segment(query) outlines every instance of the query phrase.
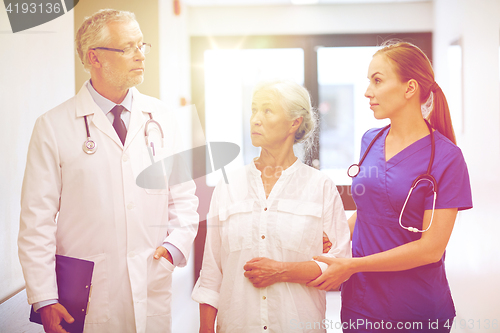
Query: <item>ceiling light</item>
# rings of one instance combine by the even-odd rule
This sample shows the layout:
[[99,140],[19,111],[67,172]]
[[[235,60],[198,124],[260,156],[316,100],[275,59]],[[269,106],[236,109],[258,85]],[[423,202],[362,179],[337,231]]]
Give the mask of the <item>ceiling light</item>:
[[292,4],[297,5],[305,5],[318,4],[319,2],[319,0],[291,0]]

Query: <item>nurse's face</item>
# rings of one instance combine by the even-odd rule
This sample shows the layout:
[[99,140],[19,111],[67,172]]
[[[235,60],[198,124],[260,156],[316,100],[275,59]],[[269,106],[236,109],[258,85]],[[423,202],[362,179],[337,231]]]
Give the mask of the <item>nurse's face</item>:
[[256,147],[261,147],[267,149],[278,149],[284,147],[285,140],[296,133],[292,130],[292,126],[293,120],[288,119],[285,111],[274,94],[264,91],[259,91],[253,95],[252,104],[252,115],[250,119],[251,135],[252,144]]
[[370,82],[364,96],[370,99],[370,108],[374,113],[374,117],[377,119],[391,118],[397,115],[399,110],[403,108],[406,102],[405,93],[407,88],[406,84],[402,82],[397,74],[391,61],[386,56],[379,54],[374,56],[369,66],[368,73],[368,78]]

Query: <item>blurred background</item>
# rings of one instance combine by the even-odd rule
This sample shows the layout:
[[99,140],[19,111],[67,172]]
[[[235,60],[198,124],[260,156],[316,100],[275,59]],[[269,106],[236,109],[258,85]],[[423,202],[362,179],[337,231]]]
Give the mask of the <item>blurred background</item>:
[[[339,185],[347,208],[354,209],[349,202],[350,181],[346,175],[347,167],[358,160],[361,136],[369,128],[382,126],[387,122],[374,120],[364,93],[367,85],[367,69],[372,55],[384,40],[396,38],[419,45],[432,61],[437,81],[447,97],[459,146],[463,151],[470,173],[474,206],[472,210],[459,213],[447,251],[447,272],[457,311],[457,318],[452,332],[499,332],[500,305],[500,247],[496,236],[500,234],[499,209],[500,197],[500,0],[157,0],[81,0],[73,10],[54,20],[22,32],[12,33],[5,8],[0,5],[0,102],[0,140],[0,282],[0,332],[40,332],[42,327],[28,323],[28,312],[21,269],[17,255],[17,235],[19,227],[20,194],[28,144],[36,118],[74,95],[88,78],[74,50],[74,36],[84,18],[103,8],[113,8],[135,12],[146,41],[154,46],[147,57],[145,80],[138,88],[141,92],[161,99],[173,109],[192,104],[196,106],[202,129],[186,114],[183,132],[187,140],[231,141],[243,148],[240,155],[227,167],[227,171],[248,163],[260,152],[250,143],[249,120],[252,87],[260,80],[280,77],[294,80],[308,88],[320,116],[320,131],[316,139],[317,149],[306,154],[299,145],[296,152],[306,162],[315,163]],[[201,260],[205,227],[202,222],[193,254],[187,267],[174,271],[173,332],[198,332],[198,305],[189,298]],[[213,186],[222,176],[219,170],[197,180],[201,219],[206,215]],[[327,319],[338,321],[339,295],[335,292],[329,292]],[[203,163],[194,167],[206,168]]]

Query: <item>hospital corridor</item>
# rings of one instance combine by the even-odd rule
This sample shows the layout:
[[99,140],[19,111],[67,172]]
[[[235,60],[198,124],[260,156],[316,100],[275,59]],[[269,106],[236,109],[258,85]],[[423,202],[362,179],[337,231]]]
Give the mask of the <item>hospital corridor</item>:
[[[55,253],[94,261],[95,293],[109,293],[99,283],[120,275],[109,287],[116,313],[122,311],[124,318],[89,309],[105,305],[98,295],[78,319],[87,332],[104,332],[107,327],[126,327],[132,332],[170,332],[195,333],[216,319],[219,331],[241,331],[245,325],[267,331],[295,332],[356,332],[345,320],[388,316],[391,324],[417,316],[428,333],[445,324],[451,333],[500,332],[500,215],[500,0],[68,0],[53,1],[61,11],[37,15],[44,6],[26,7],[30,1],[7,1],[0,5],[0,116],[0,288],[0,333],[43,333],[43,326],[29,321],[32,303],[43,311],[57,307],[56,281],[43,281],[53,292],[48,297],[32,287],[48,266],[55,277]],[[343,283],[343,291],[326,291],[326,313],[320,321],[325,304],[320,285],[305,285],[312,273],[327,283]],[[408,71],[431,74],[431,79],[403,78]],[[414,52],[427,67],[409,56],[402,61],[404,52]],[[315,258],[329,240],[323,259]],[[449,110],[448,116],[436,117],[437,110]],[[364,332],[377,331],[373,321]],[[416,256],[416,244],[427,251]],[[256,271],[270,274],[260,281]],[[300,322],[303,317],[315,318],[312,322]],[[205,321],[200,323],[200,301]]]

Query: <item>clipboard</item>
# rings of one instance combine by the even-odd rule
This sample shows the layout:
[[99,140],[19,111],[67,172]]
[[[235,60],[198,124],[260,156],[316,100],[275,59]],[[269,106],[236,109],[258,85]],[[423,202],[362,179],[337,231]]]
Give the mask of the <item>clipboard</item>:
[[[71,325],[62,319],[61,325],[65,330],[71,333],[83,333],[85,318],[90,300],[92,275],[94,267],[94,262],[86,260],[60,255],[56,255],[56,272],[58,291],[58,300],[60,304],[64,306],[69,313],[75,320]],[[36,313],[32,306],[29,320],[35,323],[42,324],[40,313]]]

